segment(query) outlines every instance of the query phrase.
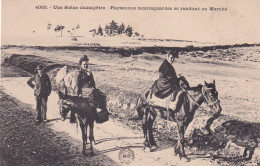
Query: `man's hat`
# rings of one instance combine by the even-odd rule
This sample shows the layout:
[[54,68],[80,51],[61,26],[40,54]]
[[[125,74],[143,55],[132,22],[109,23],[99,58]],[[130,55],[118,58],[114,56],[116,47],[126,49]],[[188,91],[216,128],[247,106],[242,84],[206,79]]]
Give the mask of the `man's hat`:
[[36,70],[42,70],[43,68],[43,66],[41,65],[37,65]]

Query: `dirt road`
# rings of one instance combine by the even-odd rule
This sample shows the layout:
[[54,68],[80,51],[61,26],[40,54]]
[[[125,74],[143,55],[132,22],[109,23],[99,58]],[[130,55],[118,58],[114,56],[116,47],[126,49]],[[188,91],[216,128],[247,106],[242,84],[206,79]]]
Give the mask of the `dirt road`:
[[[90,165],[118,165],[122,164],[119,158],[120,149],[129,148],[134,152],[134,158],[129,165],[193,165],[196,163],[202,163],[199,165],[215,165],[211,160],[197,159],[193,156],[188,156],[194,159],[189,163],[182,163],[178,158],[173,156],[173,145],[168,146],[161,144],[159,147],[158,151],[152,153],[142,149],[143,138],[141,133],[133,131],[111,120],[103,124],[97,124],[94,132],[97,143],[94,147],[96,155],[91,158],[81,156],[81,132],[76,130],[76,125],[70,124],[67,119],[64,123],[60,118],[58,111],[57,103],[58,97],[54,91],[49,98],[47,117],[51,122],[38,126],[34,125],[35,107],[33,92],[26,84],[28,77],[9,77],[7,78],[2,78],[1,83],[2,92],[1,93],[1,104],[1,117],[7,117],[1,122],[3,125],[13,125],[8,129],[6,126],[7,130],[2,136],[4,140],[11,139],[18,141],[14,147],[10,147],[7,142],[2,149],[9,150],[5,153],[14,153],[9,163],[15,158],[17,166],[21,160],[24,165],[33,165],[36,163],[42,165],[48,164],[55,165],[69,165],[73,164],[80,165],[85,162],[90,162]],[[48,153],[52,153],[54,148],[58,157],[52,156],[53,160],[50,160]],[[42,155],[43,159],[35,157],[33,156]],[[19,138],[13,135],[15,132],[19,137]],[[64,154],[69,158],[64,159]],[[25,142],[18,143],[24,139]],[[22,154],[26,154],[28,156],[21,156]],[[31,138],[27,143],[28,137]],[[3,104],[5,103],[9,103],[9,105]],[[61,148],[65,145],[66,148]],[[47,131],[51,133],[46,134]],[[22,160],[25,158],[29,160]],[[14,127],[13,130],[9,129]],[[28,119],[26,115],[29,115]],[[32,150],[29,152],[26,150]],[[17,155],[20,157],[17,159]],[[32,146],[28,149],[26,148]]]
[[[198,151],[192,153],[192,149],[187,149],[187,156],[191,158],[191,162],[187,163],[182,163],[178,158],[173,155],[173,143],[159,142],[159,149],[155,152],[151,153],[142,149],[142,144],[143,140],[141,131],[134,131],[113,120],[100,125],[96,125],[94,133],[98,144],[93,147],[97,155],[92,158],[81,156],[81,150],[82,146],[81,137],[81,132],[77,133],[76,126],[69,123],[68,120],[64,122],[60,120],[57,105],[58,96],[54,91],[49,98],[47,117],[52,121],[40,126],[35,126],[34,122],[35,110],[35,104],[32,90],[25,84],[29,77],[20,77],[16,70],[12,69],[11,74],[1,78],[1,90],[5,93],[1,93],[1,116],[6,118],[1,119],[1,136],[4,138],[0,148],[5,150],[1,155],[3,159],[3,165],[35,165],[35,163],[42,165],[122,165],[119,158],[120,150],[127,147],[131,149],[134,154],[134,158],[129,165],[233,165],[228,162],[220,163],[219,160],[211,160],[206,153]],[[192,85],[200,84],[204,80],[216,79],[218,91],[220,95],[221,104],[223,109],[222,113],[242,120],[246,120],[259,123],[259,90],[259,78],[255,74],[260,70],[257,65],[252,67],[242,64],[215,64],[211,61],[206,63],[193,63],[186,59],[181,59],[175,66],[177,71],[187,76],[188,80],[192,80]],[[98,55],[94,52],[87,52],[91,58],[91,63],[99,65],[94,66],[95,78],[96,82],[104,85],[109,88],[117,87],[121,91],[132,91],[139,94],[148,84],[157,77],[156,66],[160,64],[161,60],[152,62],[148,60],[140,58],[137,63],[132,63],[132,58],[120,58],[108,55]],[[58,51],[20,50],[12,50],[11,48],[10,52],[17,52],[20,54],[38,55],[59,62],[77,63],[78,59],[83,53],[80,51]],[[94,56],[108,56],[103,62]],[[25,121],[26,117],[22,118],[24,114],[31,117]],[[255,164],[247,161],[246,165],[253,165]],[[245,165],[245,163],[234,163],[237,165]],[[15,119],[13,122],[9,119]],[[27,76],[25,72],[23,76]]]

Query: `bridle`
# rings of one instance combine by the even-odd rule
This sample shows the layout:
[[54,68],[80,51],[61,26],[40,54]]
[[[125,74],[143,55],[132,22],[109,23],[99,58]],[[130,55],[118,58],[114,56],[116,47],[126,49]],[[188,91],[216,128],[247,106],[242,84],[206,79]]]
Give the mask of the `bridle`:
[[216,100],[215,102],[211,103],[209,101],[206,95],[205,96],[205,91],[208,90],[210,90],[214,88],[209,88],[204,85],[203,84],[201,91],[201,92],[203,96],[206,101],[207,104],[211,109],[215,104],[220,103],[220,100]]
[[[220,103],[220,100],[216,100],[215,102],[211,103],[209,101],[205,94],[206,89],[207,90],[210,90],[214,88],[209,88],[204,85],[203,85],[201,89],[201,93],[204,98],[206,102],[208,107],[212,108],[215,104]],[[182,88],[190,97],[197,106],[200,107],[200,103],[199,105],[195,100],[186,90]]]

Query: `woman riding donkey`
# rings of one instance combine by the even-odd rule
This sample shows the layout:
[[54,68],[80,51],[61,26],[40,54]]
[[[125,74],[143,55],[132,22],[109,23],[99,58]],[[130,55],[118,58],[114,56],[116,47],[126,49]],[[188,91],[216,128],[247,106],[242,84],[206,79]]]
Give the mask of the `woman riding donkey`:
[[[77,122],[80,126],[82,131],[83,147],[83,154],[85,154],[87,141],[87,129],[89,125],[90,138],[89,136],[90,142],[90,150],[92,154],[93,152],[92,140],[95,142],[94,135],[93,130],[94,132],[94,120],[98,123],[102,123],[109,120],[109,113],[106,107],[106,95],[98,89],[96,89],[93,75],[89,67],[89,59],[85,54],[79,61],[80,66],[80,70],[73,72],[67,74],[67,66],[64,66],[57,74],[57,75],[61,74],[61,78],[63,77],[63,81],[62,86],[65,90],[65,95],[60,91],[58,91],[59,99],[59,110],[62,118],[65,120],[68,112],[71,112],[70,118],[70,122],[73,123]],[[56,81],[61,79],[56,78]],[[100,108],[98,113],[97,108]],[[71,95],[66,94],[69,92]]]
[[173,51],[168,51],[167,54],[167,59],[165,59],[159,68],[159,79],[156,80],[152,88],[151,94],[150,92],[150,96],[151,98],[153,93],[156,97],[163,99],[167,97],[174,92],[175,97],[176,95],[176,94],[180,88],[179,83],[179,79],[173,66],[174,65],[172,65],[176,58],[179,58],[178,51],[172,52]]
[[[199,85],[195,87],[190,87],[188,82],[183,76],[177,77],[174,67],[172,65],[176,58],[178,58],[178,52],[168,52],[166,61],[165,59],[159,69],[159,79],[155,81],[155,82],[151,90],[147,91],[143,94],[140,95],[137,101],[136,109],[138,114],[138,119],[143,120],[142,124],[145,140],[144,145],[150,147],[151,150],[155,150],[157,147],[153,137],[152,128],[153,123],[156,117],[158,116],[169,121],[177,121],[178,126],[179,130],[179,138],[178,143],[175,149],[177,155],[179,152],[180,157],[187,158],[184,151],[183,145],[184,137],[184,133],[188,125],[192,121],[195,112],[200,105],[204,102],[211,108],[215,111],[214,115],[205,122],[207,122],[205,127],[201,128],[202,133],[206,135],[210,133],[210,126],[214,120],[218,117],[222,109],[219,103],[217,92],[215,86],[215,81],[211,84],[205,83],[205,85]],[[161,105],[153,98],[157,97],[166,101]],[[189,95],[192,92],[196,93],[196,96]],[[147,129],[149,133],[149,141],[147,135]]]
[[[90,69],[89,68],[89,60],[87,56],[85,54],[80,60],[79,62],[80,66],[80,70],[78,71],[77,82],[77,96],[86,98],[90,98],[95,106],[98,108],[106,110],[106,95],[101,92],[100,90],[96,89],[94,78],[92,73]],[[75,113],[73,112],[71,112],[70,121],[72,123],[74,123],[76,119],[75,117]]]
[[[143,129],[145,136],[146,139],[148,139],[146,136],[147,130],[151,129],[152,127],[146,125],[148,124],[152,125],[152,123],[147,122],[147,116],[150,106],[155,106],[156,107],[163,108],[170,107],[165,105],[166,102],[162,102],[160,105],[161,101],[166,101],[168,100],[175,101],[175,99],[178,93],[181,89],[181,87],[186,89],[190,87],[187,81],[183,76],[177,77],[176,71],[172,65],[176,58],[179,58],[179,52],[177,51],[168,51],[167,53],[167,57],[163,62],[159,68],[159,77],[154,83],[151,89],[143,94],[141,94],[137,102],[137,106],[136,108],[139,115],[138,119],[142,119]],[[152,131],[149,131],[149,141],[147,140],[144,142],[145,146],[147,146],[146,143],[149,142],[149,146],[151,147],[151,151],[157,149],[157,146],[154,140],[154,138],[152,134],[151,135]],[[183,85],[181,84],[179,83],[183,83]],[[160,101],[159,102],[158,99],[159,98]],[[154,120],[156,119],[151,119]]]
[[[77,92],[77,96],[81,97],[85,97],[87,98],[91,97],[91,93],[92,94],[94,89],[96,89],[95,84],[94,78],[92,73],[90,69],[89,68],[89,60],[87,56],[85,55],[79,60],[80,68],[77,79],[77,86],[78,90]],[[71,123],[75,123],[76,119],[75,117],[75,113],[73,112],[71,112],[70,121]]]

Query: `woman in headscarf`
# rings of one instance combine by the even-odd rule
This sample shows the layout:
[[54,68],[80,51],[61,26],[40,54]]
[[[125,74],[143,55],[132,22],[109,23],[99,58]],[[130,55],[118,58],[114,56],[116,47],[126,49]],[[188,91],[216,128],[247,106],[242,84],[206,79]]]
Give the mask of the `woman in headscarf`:
[[[90,69],[89,68],[89,59],[85,54],[80,60],[79,62],[80,68],[77,79],[77,86],[78,88],[77,95],[81,97],[92,98],[94,97],[90,95],[92,94],[94,89],[96,89],[95,84],[94,78],[92,73]],[[73,123],[74,123],[76,119],[75,117],[75,113],[71,112],[70,122]]]
[[179,80],[177,76],[176,72],[173,66],[173,62],[174,62],[176,58],[179,58],[178,51],[172,52],[173,51],[169,51],[168,53],[167,51],[167,59],[165,59],[159,68],[159,79],[156,80],[152,88],[152,93],[157,97],[161,98],[161,99],[165,98],[179,88]]

